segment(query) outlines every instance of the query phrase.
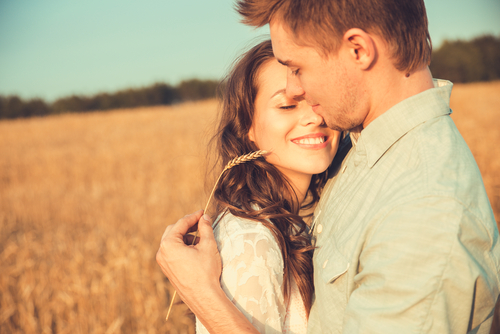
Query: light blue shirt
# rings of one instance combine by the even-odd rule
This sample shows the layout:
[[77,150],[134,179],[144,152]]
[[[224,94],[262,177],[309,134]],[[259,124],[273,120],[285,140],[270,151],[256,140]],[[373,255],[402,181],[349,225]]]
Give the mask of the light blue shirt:
[[360,134],[336,175],[326,186],[316,210],[312,228],[317,248],[314,254],[315,299],[309,318],[308,333],[387,333],[489,333],[495,303],[499,294],[500,247],[497,228],[478,168],[470,151],[450,117],[449,100],[452,84],[446,81],[435,81],[435,87],[401,102],[371,122]]

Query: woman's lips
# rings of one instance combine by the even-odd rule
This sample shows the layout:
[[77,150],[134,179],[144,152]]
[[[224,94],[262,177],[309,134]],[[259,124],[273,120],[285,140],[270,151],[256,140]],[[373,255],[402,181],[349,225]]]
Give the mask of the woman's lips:
[[295,138],[290,141],[303,148],[312,149],[319,149],[323,148],[327,146],[330,138],[324,134],[320,133],[314,133],[316,134],[311,134]]

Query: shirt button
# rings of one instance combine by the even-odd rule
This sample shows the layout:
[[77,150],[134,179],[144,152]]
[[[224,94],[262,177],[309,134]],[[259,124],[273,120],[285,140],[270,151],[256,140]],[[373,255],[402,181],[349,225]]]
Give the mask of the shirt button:
[[326,266],[328,262],[328,259],[326,260],[325,261],[323,264],[322,268],[324,269]]
[[320,223],[317,227],[317,233],[320,234],[322,232],[323,228],[321,224]]

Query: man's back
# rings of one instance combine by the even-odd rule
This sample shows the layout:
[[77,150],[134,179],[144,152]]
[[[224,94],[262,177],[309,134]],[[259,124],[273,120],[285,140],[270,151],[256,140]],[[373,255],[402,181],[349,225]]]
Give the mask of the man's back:
[[429,90],[404,101],[391,109],[371,123],[361,134],[337,175],[326,188],[315,213],[314,230],[318,248],[314,257],[316,298],[309,321],[309,333],[402,333],[406,332],[427,333],[488,333],[491,325],[491,313],[498,295],[498,273],[500,253],[498,233],[478,168],[469,150],[449,116],[450,86]]

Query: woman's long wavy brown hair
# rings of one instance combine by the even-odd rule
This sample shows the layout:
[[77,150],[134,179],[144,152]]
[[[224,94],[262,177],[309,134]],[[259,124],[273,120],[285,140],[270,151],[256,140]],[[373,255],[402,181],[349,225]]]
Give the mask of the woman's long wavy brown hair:
[[[310,310],[314,291],[313,284],[312,249],[311,242],[305,232],[307,226],[298,212],[302,209],[310,209],[319,199],[319,193],[327,178],[327,171],[313,176],[306,198],[307,202],[301,206],[290,182],[275,166],[261,158],[248,163],[242,164],[225,172],[215,190],[214,197],[217,201],[217,213],[227,210],[236,216],[261,222],[273,233],[280,247],[284,263],[284,282],[283,291],[286,301],[289,301],[291,276],[294,278],[304,303],[308,315]],[[270,39],[258,44],[240,57],[222,84],[222,105],[218,130],[212,141],[215,144],[219,163],[224,166],[233,158],[259,149],[254,142],[250,141],[248,135],[254,116],[254,104],[258,89],[258,77],[262,66],[274,58]]]

